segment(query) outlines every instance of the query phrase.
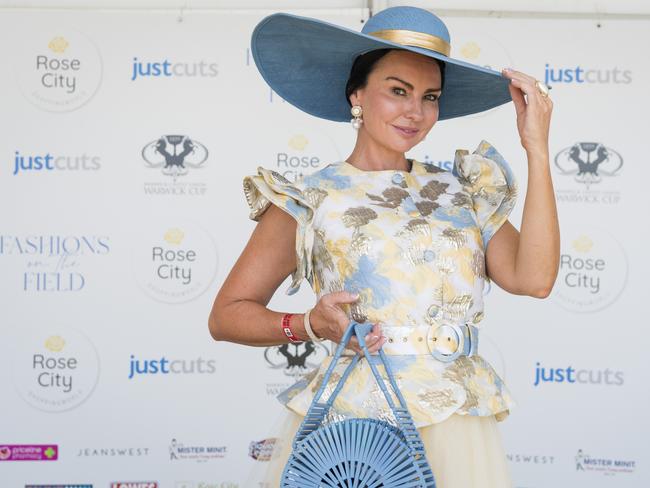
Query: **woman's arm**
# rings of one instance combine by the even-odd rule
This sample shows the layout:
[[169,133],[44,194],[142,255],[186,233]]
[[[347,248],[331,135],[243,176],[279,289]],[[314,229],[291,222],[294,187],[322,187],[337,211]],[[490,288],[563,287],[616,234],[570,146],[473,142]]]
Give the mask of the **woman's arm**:
[[542,97],[535,86],[535,79],[518,71],[508,71],[503,74],[512,80],[510,90],[517,114],[517,124],[522,145],[526,151],[528,162],[528,182],[520,233],[507,221],[492,237],[487,245],[486,262],[488,276],[503,289],[512,293],[542,298],[547,297],[550,293],[558,273],[560,250],[559,225],[549,161],[548,136],[552,106],[551,99]]
[[[284,312],[270,311],[266,306],[277,289],[291,272],[296,269],[296,254],[295,249],[296,221],[285,212],[274,205],[270,205],[260,218],[246,246],[224,282],[215,299],[208,321],[209,330],[215,340],[232,342],[254,346],[271,346],[290,342],[280,327]],[[342,291],[327,294],[322,296],[311,313],[310,323],[314,332],[318,337],[338,342],[350,322],[341,305],[353,303],[359,298],[350,293]],[[309,339],[304,327],[304,313],[292,315],[290,322],[293,333],[301,340]],[[375,352],[384,342],[379,325],[375,324],[367,339],[368,351]],[[360,350],[355,337],[348,347],[355,351]]]
[[[243,251],[225,280],[215,299],[208,321],[210,333],[215,340],[227,341],[254,346],[270,346],[289,342],[280,326],[284,313],[269,310],[266,306],[279,286],[296,267],[295,242],[296,220],[274,205],[270,205],[261,217]],[[297,314],[291,317],[291,328],[299,338],[306,338],[302,314]]]

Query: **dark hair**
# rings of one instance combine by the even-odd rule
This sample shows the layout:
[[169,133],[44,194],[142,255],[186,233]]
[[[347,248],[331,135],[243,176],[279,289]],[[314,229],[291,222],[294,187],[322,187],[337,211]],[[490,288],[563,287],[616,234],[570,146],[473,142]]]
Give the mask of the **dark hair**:
[[[347,82],[345,91],[346,99],[351,106],[350,95],[358,89],[365,87],[368,77],[376,63],[384,56],[393,49],[380,49],[367,52],[358,56],[353,63],[349,77]],[[444,89],[445,71],[445,63],[435,58],[431,58],[436,61],[440,69],[441,77],[441,89]]]

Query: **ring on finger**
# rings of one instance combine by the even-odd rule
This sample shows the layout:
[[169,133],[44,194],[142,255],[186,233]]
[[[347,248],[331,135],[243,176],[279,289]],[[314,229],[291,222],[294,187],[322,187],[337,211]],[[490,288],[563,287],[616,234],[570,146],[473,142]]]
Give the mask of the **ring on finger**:
[[535,85],[542,97],[547,98],[549,95],[549,89],[548,85],[545,84],[538,80],[535,80]]

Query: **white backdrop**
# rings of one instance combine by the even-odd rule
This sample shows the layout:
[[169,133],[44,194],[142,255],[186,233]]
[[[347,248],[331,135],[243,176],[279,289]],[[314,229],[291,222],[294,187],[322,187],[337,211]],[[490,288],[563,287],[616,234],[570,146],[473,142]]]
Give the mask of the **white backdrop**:
[[[242,190],[241,179],[261,166],[278,170],[291,179],[349,155],[355,136],[351,126],[318,120],[301,113],[272,93],[256,70],[248,49],[251,29],[267,13],[187,12],[180,23],[176,12],[14,11],[0,13],[0,86],[2,97],[0,116],[0,289],[2,298],[1,347],[0,488],[34,484],[190,488],[243,487],[249,470],[264,462],[263,442],[282,407],[273,397],[322,357],[322,351],[306,359],[305,369],[289,367],[276,348],[250,348],[211,341],[206,324],[212,300],[253,229]],[[648,20],[500,19],[445,17],[452,34],[452,56],[497,69],[508,65],[550,82],[555,105],[550,148],[562,228],[562,268],[552,296],[547,301],[507,295],[495,287],[488,294],[481,348],[512,390],[519,406],[501,426],[517,487],[641,487],[650,485],[647,412],[650,402],[644,351],[649,338],[645,313],[648,229],[646,200],[649,66],[645,50],[650,40]],[[513,166],[522,194],[511,221],[519,225],[526,184],[526,160],[516,130],[512,104],[482,114],[440,123],[410,155],[448,168],[456,148],[474,149],[482,138],[492,143]],[[283,284],[269,306],[276,310],[300,312],[314,303],[308,285],[289,298]],[[195,150],[185,158],[185,172],[165,169],[155,144],[184,147],[190,140]],[[366,11],[319,12],[319,18],[360,30]]]

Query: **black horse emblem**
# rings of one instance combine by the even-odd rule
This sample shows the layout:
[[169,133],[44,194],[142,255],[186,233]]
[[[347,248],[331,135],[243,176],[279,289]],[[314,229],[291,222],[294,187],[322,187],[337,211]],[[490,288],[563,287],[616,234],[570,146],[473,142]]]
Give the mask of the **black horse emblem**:
[[600,183],[603,176],[613,176],[621,169],[623,162],[622,158],[620,154],[600,143],[594,142],[580,142],[562,150],[555,158],[555,166],[564,174],[574,176],[575,181],[585,185],[589,188],[590,185]]
[[297,344],[286,344],[266,348],[264,355],[267,362],[273,369],[282,369],[287,376],[300,376],[317,366],[320,361],[329,354],[327,348],[321,344],[316,345],[312,342],[306,342]]
[[191,168],[199,168],[204,164],[208,156],[208,152],[204,145],[186,135],[163,135],[156,140],[149,143],[142,149],[142,157],[150,168],[160,168],[164,174],[172,177],[175,181],[177,177],[183,176],[187,174]]

